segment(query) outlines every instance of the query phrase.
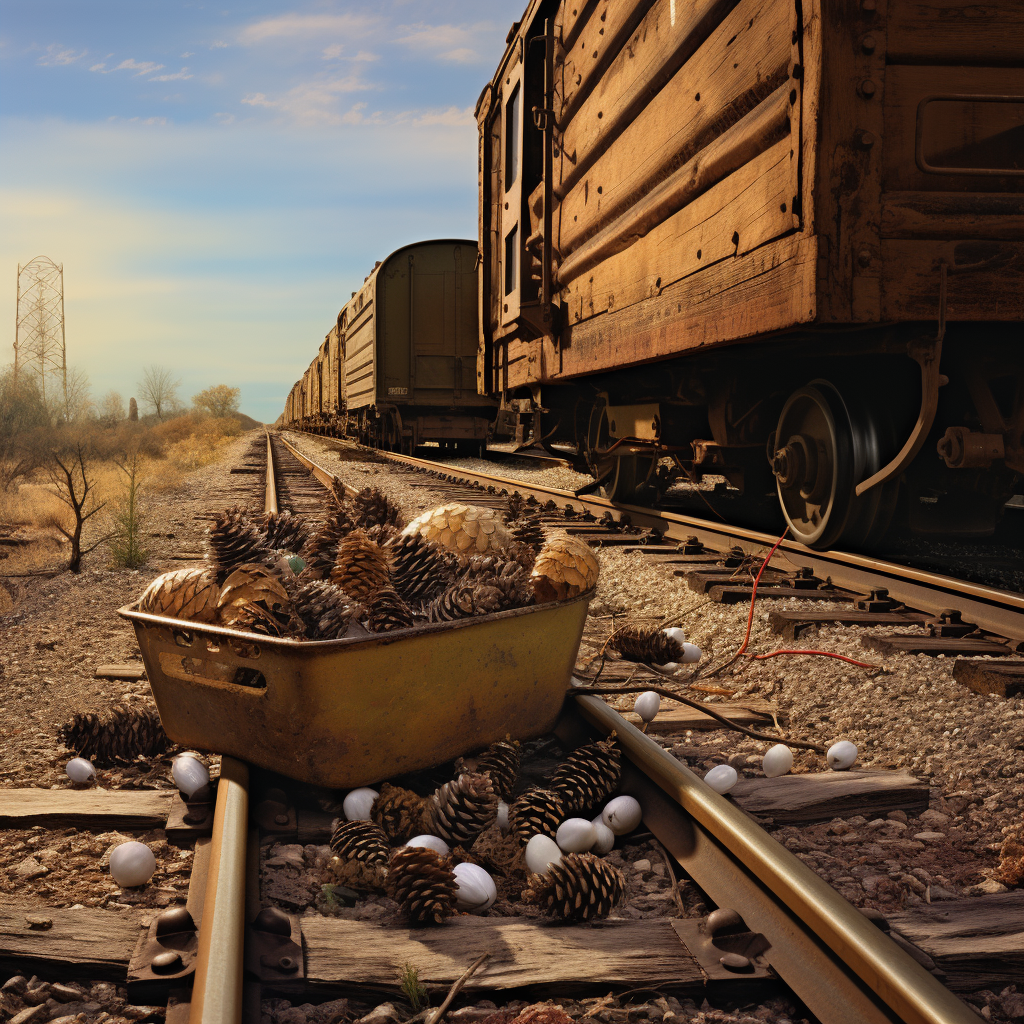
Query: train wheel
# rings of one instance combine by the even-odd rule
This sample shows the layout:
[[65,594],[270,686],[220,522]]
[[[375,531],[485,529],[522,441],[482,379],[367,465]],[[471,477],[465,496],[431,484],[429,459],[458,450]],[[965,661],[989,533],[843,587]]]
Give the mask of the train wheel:
[[791,394],[781,413],[770,457],[781,508],[794,539],[819,550],[839,546],[858,548],[874,545],[885,532],[894,513],[899,484],[897,480],[876,487],[858,498],[855,494],[856,484],[881,468],[892,445],[885,419],[862,405],[846,401],[838,389],[827,380],[817,380]]
[[626,503],[642,502],[653,495],[648,485],[648,481],[656,464],[656,458],[632,453],[628,453],[614,458],[609,464],[605,465],[600,475],[611,473],[601,487],[603,495],[610,500]]

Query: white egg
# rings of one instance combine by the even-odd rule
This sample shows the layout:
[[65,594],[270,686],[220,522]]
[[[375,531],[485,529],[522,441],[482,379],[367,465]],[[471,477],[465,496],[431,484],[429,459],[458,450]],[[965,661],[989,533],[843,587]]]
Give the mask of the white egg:
[[349,792],[344,799],[343,804],[344,813],[347,820],[369,820],[372,806],[378,796],[378,792],[370,788],[363,787],[355,789]]
[[507,835],[509,831],[509,805],[499,798],[497,808],[496,821],[500,830],[502,835]]
[[134,887],[144,885],[152,876],[156,868],[156,859],[151,849],[141,842],[131,841],[119,845],[111,853],[109,863],[111,877],[120,887]]
[[829,747],[826,756],[827,763],[831,769],[837,771],[849,769],[854,763],[858,756],[858,748],[851,741],[843,740],[835,743]]
[[643,721],[648,723],[654,720],[660,708],[661,697],[656,691],[646,691],[637,698],[634,705],[634,710],[640,717]]
[[67,763],[66,772],[70,780],[75,783],[84,783],[95,777],[96,773],[92,764],[88,759],[77,757],[72,759]]
[[603,857],[613,849],[615,841],[615,835],[604,823],[600,816],[592,822],[595,832],[596,840],[590,851]]
[[470,863],[463,863],[455,866],[453,870],[457,885],[456,896],[458,909],[472,913],[481,913],[489,908],[494,902],[497,896],[496,886],[493,879],[487,871],[478,865]]
[[789,772],[793,764],[793,755],[791,750],[783,744],[774,744],[765,754],[763,758],[763,770],[766,777],[771,778],[779,777]]
[[602,813],[602,819],[605,825],[616,835],[624,835],[632,831],[639,825],[642,818],[642,810],[638,801],[630,796],[620,796],[611,800],[605,807]]
[[558,828],[556,834],[556,843],[563,852],[578,853],[589,851],[595,843],[597,837],[592,823],[583,818],[568,818]]
[[420,847],[432,849],[444,858],[450,854],[450,848],[444,840],[436,836],[424,834],[414,837],[407,842],[406,846],[411,847]]
[[538,834],[532,837],[527,844],[525,854],[526,864],[531,872],[542,875],[546,873],[550,864],[561,862],[562,852],[555,841],[547,836]]
[[694,664],[700,661],[702,654],[701,648],[692,643],[687,642],[683,644],[683,656],[680,664]]
[[172,777],[175,784],[182,793],[188,798],[210,782],[209,772],[204,764],[193,756],[187,754],[176,757],[172,765]]
[[680,644],[685,643],[685,633],[683,629],[679,627],[670,627],[662,630],[664,634],[672,639],[677,640]]
[[738,774],[735,768],[729,765],[718,765],[709,770],[703,780],[716,792],[722,794],[728,793],[736,784],[738,780]]

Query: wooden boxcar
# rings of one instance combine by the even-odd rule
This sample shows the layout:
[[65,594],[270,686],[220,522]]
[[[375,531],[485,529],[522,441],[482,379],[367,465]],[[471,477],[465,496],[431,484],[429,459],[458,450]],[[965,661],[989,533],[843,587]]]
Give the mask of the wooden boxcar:
[[619,498],[663,487],[674,478],[721,474],[764,509],[780,506],[795,537],[815,546],[871,544],[886,530],[901,492],[912,527],[923,530],[989,531],[1024,474],[1024,89],[1024,3],[1008,0],[661,0],[534,0],[509,35],[505,56],[477,106],[480,140],[481,313],[477,387],[501,400],[500,425],[575,442],[608,491]]
[[476,449],[485,443],[498,403],[477,393],[476,372],[478,321],[477,244],[467,240],[435,240],[405,246],[378,263],[343,308],[300,385],[310,393],[295,418],[296,403],[292,401],[292,423],[319,432],[354,436],[368,444],[411,452],[417,444],[427,441]]

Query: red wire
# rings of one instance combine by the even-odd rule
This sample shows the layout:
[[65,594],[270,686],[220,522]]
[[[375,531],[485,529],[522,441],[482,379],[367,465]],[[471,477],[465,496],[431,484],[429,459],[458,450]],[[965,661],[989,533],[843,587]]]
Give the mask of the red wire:
[[782,649],[763,654],[747,655],[753,660],[762,660],[775,657],[779,655],[804,655],[828,657],[844,661],[857,666],[867,668],[879,668],[880,666],[876,664],[862,662],[837,653],[815,650]]
[[754,614],[754,609],[759,581],[764,570],[767,566],[776,550],[782,542],[788,532],[788,526],[770,550],[755,578],[752,590],[752,595],[745,636],[742,645],[734,657],[738,658],[746,651],[751,633]]
[[[780,649],[775,651],[763,654],[746,654],[752,660],[763,660],[782,655],[802,655],[828,657],[847,662],[856,666],[866,668],[877,668],[882,667],[875,664],[862,662],[837,653],[815,650]],[[759,580],[764,570],[768,565],[773,555],[788,533],[788,526],[773,546],[761,566],[754,581],[746,631],[742,645],[732,660],[734,661],[745,654],[751,633]]]

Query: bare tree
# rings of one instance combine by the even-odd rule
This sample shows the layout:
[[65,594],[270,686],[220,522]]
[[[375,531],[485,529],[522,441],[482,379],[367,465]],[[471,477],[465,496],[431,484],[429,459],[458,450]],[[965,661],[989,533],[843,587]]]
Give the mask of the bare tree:
[[69,526],[55,518],[53,525],[71,544],[71,553],[68,568],[73,573],[80,573],[82,556],[92,550],[107,537],[101,536],[87,548],[82,548],[82,534],[85,523],[99,512],[106,503],[95,501],[93,460],[98,454],[94,440],[86,430],[79,428],[60,428],[47,438],[46,463],[47,473],[56,490],[58,499],[72,512],[73,525]]
[[87,375],[82,369],[69,367],[66,376],[66,396],[58,396],[50,416],[53,422],[77,423],[90,414],[94,407],[91,396],[91,385]]
[[194,406],[198,411],[207,413],[214,417],[226,417],[238,413],[240,389],[230,387],[224,384],[220,384],[206,389],[194,396],[192,400]]
[[126,413],[122,396],[115,390],[109,390],[99,403],[99,418],[105,424],[111,426],[116,425],[125,419]]
[[159,419],[163,420],[166,410],[176,402],[177,390],[181,385],[181,379],[175,379],[169,369],[155,365],[144,368],[142,380],[137,386],[139,394],[142,400],[152,407]]

